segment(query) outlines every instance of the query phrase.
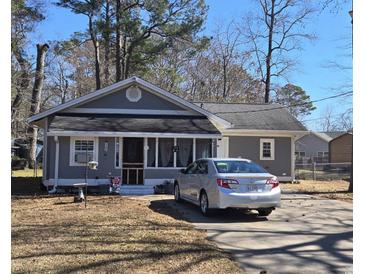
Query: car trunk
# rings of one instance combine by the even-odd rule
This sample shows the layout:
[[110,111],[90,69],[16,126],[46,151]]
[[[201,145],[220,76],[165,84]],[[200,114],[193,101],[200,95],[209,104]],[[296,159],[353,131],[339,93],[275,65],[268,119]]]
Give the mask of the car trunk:
[[270,192],[272,188],[271,184],[267,184],[267,180],[273,177],[274,176],[268,173],[252,173],[242,174],[232,173],[228,173],[226,174],[219,174],[223,177],[221,178],[237,180],[238,184],[229,184],[231,189],[236,192],[239,193],[259,193]]

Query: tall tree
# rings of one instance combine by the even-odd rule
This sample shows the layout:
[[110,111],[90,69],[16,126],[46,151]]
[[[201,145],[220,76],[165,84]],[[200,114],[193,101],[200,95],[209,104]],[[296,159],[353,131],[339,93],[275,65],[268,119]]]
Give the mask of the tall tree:
[[247,17],[243,31],[243,33],[247,38],[251,46],[252,57],[256,64],[256,70],[265,86],[265,102],[270,102],[270,93],[273,89],[272,82],[274,77],[278,77],[285,78],[287,72],[294,68],[295,60],[290,58],[290,52],[300,49],[300,42],[304,39],[314,39],[314,35],[306,32],[305,27],[306,22],[310,15],[314,13],[315,9],[309,5],[310,1],[302,0],[256,0],[260,11],[253,17]]
[[292,84],[288,84],[283,87],[279,88],[276,94],[274,101],[283,105],[286,106],[288,110],[292,115],[300,120],[305,116],[309,115],[312,111],[316,109],[316,108],[311,101],[310,96],[306,94],[306,92],[300,87]]
[[[43,85],[44,77],[44,71],[45,55],[49,48],[48,44],[37,44],[37,59],[35,76],[31,102],[30,111],[30,116],[39,113]],[[33,126],[29,126],[28,130],[29,138],[28,162],[30,168],[33,168],[36,160],[36,149],[38,133],[38,128]]]
[[100,48],[100,43],[98,35],[97,26],[97,22],[101,12],[102,6],[102,0],[61,0],[55,4],[61,7],[68,8],[73,12],[77,14],[82,14],[88,17],[88,32],[89,38],[92,42],[94,50],[94,56],[95,78],[95,83],[96,89],[101,89],[101,81]]
[[138,1],[125,1],[123,6],[118,0],[116,8],[117,21],[116,26],[117,47],[116,54],[116,81],[127,78],[132,73],[139,72],[144,69],[146,62],[152,62],[153,59],[163,52],[166,47],[170,46],[173,41],[179,38],[185,38],[193,36],[200,30],[205,19],[207,9],[203,0],[177,0],[161,1],[147,0],[142,2]]
[[[25,126],[24,119],[26,112],[23,107],[25,99],[28,95],[32,76],[32,62],[27,53],[28,46],[30,45],[28,38],[30,33],[34,32],[37,24],[45,18],[42,13],[43,9],[43,4],[35,1],[17,0],[11,0],[11,47],[12,61],[11,65],[12,71],[12,94],[11,115],[12,135],[18,137],[20,133]],[[18,124],[22,124],[20,128]]]

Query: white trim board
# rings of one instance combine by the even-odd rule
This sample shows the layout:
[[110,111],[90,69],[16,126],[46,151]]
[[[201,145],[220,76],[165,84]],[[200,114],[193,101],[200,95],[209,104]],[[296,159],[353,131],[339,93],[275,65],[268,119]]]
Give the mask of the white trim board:
[[47,136],[64,136],[97,137],[148,137],[171,138],[189,138],[210,139],[219,138],[222,136],[219,134],[199,134],[177,133],[166,133],[132,132],[124,132],[92,131],[50,131]]
[[[76,178],[72,179],[58,179],[57,186],[71,186],[76,183],[83,183],[85,182],[85,178]],[[88,178],[87,181],[88,186],[96,186],[101,185],[110,184],[110,179],[96,179]],[[44,181],[45,185],[47,186],[53,185],[56,183],[56,179],[52,179],[54,178]]]
[[154,115],[160,115],[187,116],[202,116],[198,114],[197,113],[185,110],[167,110],[145,109],[125,109],[103,108],[71,108],[63,111],[61,112],[64,113],[77,113],[98,114],[135,114],[139,115],[143,114]]
[[221,131],[224,137],[237,136],[253,136],[274,137],[290,137],[294,136],[297,138],[299,138],[309,134],[311,132],[309,131],[298,131],[278,130],[257,130],[249,129],[251,130],[237,129],[225,129]]
[[126,87],[136,84],[140,85],[144,89],[167,100],[172,102],[178,105],[197,112],[206,116],[210,119],[220,124],[224,127],[230,127],[231,123],[196,105],[185,100],[148,82],[139,78],[135,76],[119,82],[104,88],[95,91],[88,94],[65,103],[53,108],[32,116],[26,120],[30,123],[41,119],[47,116],[71,107],[76,106],[81,104],[114,92]]

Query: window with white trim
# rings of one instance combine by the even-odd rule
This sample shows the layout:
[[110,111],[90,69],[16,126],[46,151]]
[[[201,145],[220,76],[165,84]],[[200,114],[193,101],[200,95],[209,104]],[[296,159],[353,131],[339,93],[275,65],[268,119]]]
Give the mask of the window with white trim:
[[275,158],[275,144],[274,139],[260,139],[260,160],[274,160]]
[[70,139],[71,145],[70,150],[70,165],[73,166],[84,166],[87,162],[92,161],[98,161],[98,156],[97,152],[98,148],[98,143],[97,138],[91,137],[71,137]]
[[317,152],[318,157],[325,158],[329,157],[328,156],[328,152]]
[[307,154],[303,151],[297,151],[296,150],[295,155],[297,159],[304,158],[306,155]]

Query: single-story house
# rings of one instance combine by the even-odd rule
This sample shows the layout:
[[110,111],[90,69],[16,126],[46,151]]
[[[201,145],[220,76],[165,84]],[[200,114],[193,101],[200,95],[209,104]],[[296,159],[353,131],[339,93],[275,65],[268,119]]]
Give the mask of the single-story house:
[[294,180],[295,148],[295,140],[308,133],[305,127],[299,122],[282,106],[274,104],[241,104],[195,103],[187,101],[148,82],[137,77],[132,77],[52,108],[29,118],[28,122],[44,129],[44,151],[43,184],[50,186],[68,186],[85,180],[85,162],[92,160],[99,162],[97,170],[88,170],[88,185],[109,185],[111,176],[120,176],[124,193],[130,192],[149,193],[153,192],[153,186],[175,178],[180,170],[196,159],[204,157],[236,157],[249,158],[260,164],[283,181]]
[[353,157],[353,132],[349,131],[333,139],[329,142],[329,158],[331,163],[352,163]]
[[318,132],[312,131],[308,134],[298,139],[295,143],[295,152],[297,161],[305,163],[310,162],[321,162],[319,163],[329,162],[329,142],[335,138],[345,133],[341,131],[323,132]]

